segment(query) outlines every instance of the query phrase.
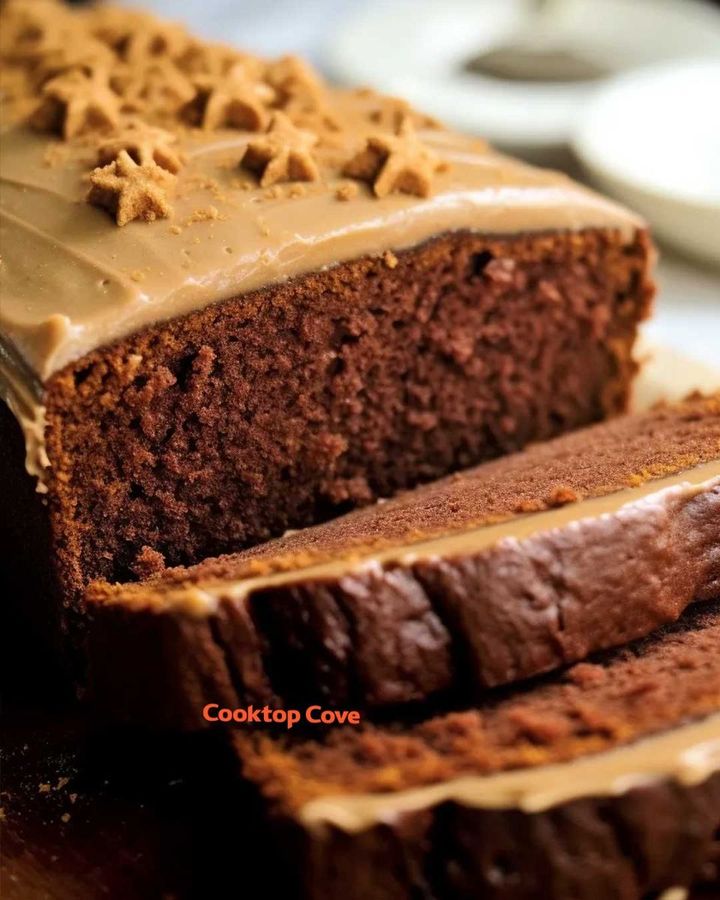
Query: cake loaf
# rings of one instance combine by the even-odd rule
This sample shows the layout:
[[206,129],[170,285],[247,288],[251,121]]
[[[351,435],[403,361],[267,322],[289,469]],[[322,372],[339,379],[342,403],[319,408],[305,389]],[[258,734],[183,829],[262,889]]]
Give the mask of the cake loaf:
[[295,861],[288,877],[302,897],[401,900],[424,896],[440,900],[621,900],[687,896],[683,888],[704,882],[712,898],[720,883],[720,606],[699,607],[655,637],[591,663],[581,663],[549,681],[512,692],[483,706],[429,718],[415,723],[339,727],[318,738],[284,736],[236,726],[231,734],[246,776],[257,784],[276,828],[275,854]]
[[[638,323],[649,312],[651,245],[641,220],[565,178],[506,159],[477,140],[451,133],[402,102],[364,90],[333,90],[297,58],[265,60],[195,39],[182,28],[141,13],[104,6],[74,11],[50,0],[10,0],[2,6],[2,338],[0,368],[3,397],[0,483],[10,516],[1,539],[8,565],[17,575],[12,594],[31,593],[25,607],[37,611],[42,596],[71,615],[90,580],[127,581],[242,548],[333,515],[624,410],[635,367],[630,355]],[[34,497],[23,462],[44,494]]]
[[586,657],[589,653],[635,639],[678,617],[692,601],[720,598],[720,398],[719,394],[596,425],[423,487],[316,527],[291,534],[248,551],[173,570],[146,582],[133,584],[93,583],[86,594],[92,618],[89,643],[95,694],[103,709],[133,720],[193,727],[204,726],[203,707],[212,702],[229,707],[268,703],[302,708],[312,703],[371,710],[438,697],[475,696],[484,689],[521,680]]

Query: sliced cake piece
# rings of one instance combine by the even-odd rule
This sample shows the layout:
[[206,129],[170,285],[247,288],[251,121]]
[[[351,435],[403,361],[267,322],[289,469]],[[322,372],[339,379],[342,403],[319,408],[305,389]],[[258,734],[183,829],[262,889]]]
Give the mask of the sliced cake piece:
[[647,634],[662,623],[675,620],[692,601],[720,597],[720,395],[595,426],[451,477],[314,528],[294,533],[249,551],[174,570],[141,584],[94,583],[85,598],[92,615],[90,645],[95,690],[103,705],[130,717],[201,726],[203,705],[213,701],[230,707],[256,701],[301,706],[318,702],[339,706],[380,707],[425,699],[436,694],[469,694],[532,676]]
[[[267,804],[271,823],[277,826],[275,852],[296,865],[290,879],[302,897],[399,900],[421,897],[450,900],[641,900],[697,882],[720,886],[720,606],[699,607],[655,637],[590,663],[580,663],[559,677],[509,694],[478,708],[445,714],[411,724],[343,726],[329,731],[316,727],[313,735],[236,725],[232,735],[246,777],[256,783]],[[685,897],[684,890],[666,896]]]
[[[450,132],[395,98],[331,87],[296,57],[270,61],[196,39],[183,29],[131,10],[18,2],[4,7],[2,151],[0,392],[8,404],[0,409],[0,492],[15,515],[4,518],[0,542],[27,608],[44,621],[60,611],[65,625],[89,580],[133,580],[169,565],[188,565],[328,519],[349,509],[624,410],[636,367],[631,352],[638,324],[650,311],[653,250],[641,219],[561,176],[498,155],[482,141]],[[46,497],[35,496],[25,463]],[[30,582],[33,573],[47,576],[41,588]],[[78,48],[67,61],[57,47]]]

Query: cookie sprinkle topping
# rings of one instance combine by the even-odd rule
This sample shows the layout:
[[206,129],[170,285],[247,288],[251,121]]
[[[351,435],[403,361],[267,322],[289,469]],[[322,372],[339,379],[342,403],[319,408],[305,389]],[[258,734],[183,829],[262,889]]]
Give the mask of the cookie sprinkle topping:
[[136,219],[147,221],[169,216],[172,210],[167,198],[173,186],[175,176],[153,162],[137,164],[125,150],[121,150],[116,160],[106,166],[95,169],[90,176],[91,188],[88,194],[88,202],[108,210],[114,215],[119,226],[123,226]]
[[285,113],[275,112],[266,135],[250,142],[241,161],[241,166],[258,175],[262,188],[279,182],[298,181],[316,181],[320,177],[318,168],[310,151],[317,142],[317,136],[310,132],[295,127]]
[[[198,40],[181,25],[163,21],[148,13],[101,5],[76,10],[57,0],[5,0],[0,38],[0,93],[4,119],[51,135],[44,157],[51,166],[75,166],[81,183],[89,178],[88,202],[110,211],[119,226],[135,220],[149,221],[171,215],[170,197],[176,193],[181,206],[190,191],[207,190],[215,201],[232,204],[238,190],[264,189],[258,200],[269,200],[267,189],[287,183],[286,198],[301,198],[311,189],[342,202],[403,192],[425,198],[431,193],[434,176],[443,166],[414,128],[433,128],[433,124],[403,101],[366,91],[333,90],[308,63],[292,54],[270,61],[222,44]],[[217,159],[217,177],[207,171],[207,158]],[[244,178],[224,176],[239,167],[249,174]],[[347,159],[360,140],[365,147]]]
[[343,174],[370,183],[376,196],[380,198],[398,192],[427,197],[431,194],[433,177],[443,167],[438,158],[417,136],[411,120],[406,117],[401,122],[397,135],[379,134],[369,137],[365,148],[348,162],[343,169]]

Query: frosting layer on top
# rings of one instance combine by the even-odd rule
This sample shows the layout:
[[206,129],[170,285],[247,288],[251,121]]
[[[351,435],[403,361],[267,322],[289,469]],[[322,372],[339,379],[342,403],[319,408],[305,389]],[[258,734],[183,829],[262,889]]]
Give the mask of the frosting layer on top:
[[[336,91],[298,74],[297,63],[266,64],[240,54],[208,88],[209,73],[192,74],[178,48],[185,39],[171,33],[151,58],[152,66],[172,65],[190,86],[181,111],[144,110],[141,103],[97,61],[61,67],[61,76],[24,91],[1,135],[0,284],[3,340],[40,381],[89,352],[148,325],[282,280],[354,258],[410,247],[444,231],[469,229],[495,234],[600,227],[619,229],[629,240],[640,222],[628,212],[557,173],[534,169],[493,152],[484,142],[450,133],[395,100],[366,91]],[[259,106],[226,98],[225,88],[243,65],[240,100],[247,96],[248,60],[252,60],[252,88],[262,101]],[[142,51],[105,25],[93,29],[118,58]],[[98,78],[105,78],[96,107],[85,102]],[[28,65],[3,60],[7,71],[27,75]],[[300,105],[286,84],[301,84],[306,96]],[[128,128],[142,131],[144,142],[127,142]],[[278,72],[289,68],[294,74],[281,90]],[[147,134],[148,124],[164,126],[161,134]],[[127,25],[129,14],[115,11],[118,22]],[[209,52],[209,46],[194,41],[190,47]],[[134,72],[139,63],[122,59]]]

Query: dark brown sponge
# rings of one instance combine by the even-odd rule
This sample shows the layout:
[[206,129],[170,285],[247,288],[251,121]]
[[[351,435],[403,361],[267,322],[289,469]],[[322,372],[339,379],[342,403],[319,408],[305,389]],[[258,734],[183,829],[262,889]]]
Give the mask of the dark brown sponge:
[[[295,532],[238,554],[203,561],[193,568],[173,568],[139,584],[92,583],[85,594],[91,617],[88,639],[94,693],[103,709],[125,719],[192,728],[208,726],[201,714],[205,703],[218,702],[231,707],[257,702],[300,707],[313,703],[373,710],[434,699],[476,698],[490,688],[521,680],[585,658],[589,653],[631,641],[680,616],[690,603],[720,598],[720,476],[720,433],[720,394],[594,425],[421,487],[315,527]],[[504,535],[482,546],[482,525],[515,518]],[[419,548],[418,541],[465,534],[460,548],[447,542]],[[599,510],[591,499],[620,492]],[[677,485],[692,478],[703,484],[686,491]],[[559,504],[567,509],[542,515]],[[197,587],[200,600],[187,599]]]
[[412,808],[352,833],[330,822],[304,828],[299,818],[303,804],[314,798],[332,798],[373,790],[391,796],[394,790],[438,783],[458,775],[481,774],[572,759],[613,748],[720,711],[720,607],[697,611],[652,638],[571,669],[559,677],[508,694],[475,709],[452,713],[418,722],[338,728],[323,737],[284,737],[279,729],[270,735],[238,727],[231,733],[246,776],[256,783],[267,805],[276,853],[291,861],[299,896],[316,899],[339,895],[352,900],[367,898],[461,900],[643,900],[675,887],[704,882],[711,894],[720,884],[718,835],[720,831],[720,774],[693,785],[672,779],[651,779],[606,796],[587,795],[537,812],[515,808],[492,809],[465,805],[461,798]]
[[[192,564],[331,517],[372,500],[618,412],[626,406],[634,365],[630,352],[639,321],[647,315],[653,288],[648,274],[652,250],[644,231],[629,245],[615,231],[594,231],[497,237],[455,232],[399,254],[392,269],[382,257],[360,259],[220,303],[181,319],[160,324],[90,354],[52,377],[46,385],[48,472],[47,512],[53,567],[61,602],[77,610],[83,586],[94,579],[127,580],[146,573],[150,550],[170,566]],[[6,545],[12,558],[23,551],[12,524]],[[22,476],[20,458],[3,477],[9,484]]]

